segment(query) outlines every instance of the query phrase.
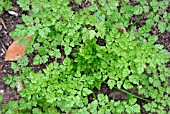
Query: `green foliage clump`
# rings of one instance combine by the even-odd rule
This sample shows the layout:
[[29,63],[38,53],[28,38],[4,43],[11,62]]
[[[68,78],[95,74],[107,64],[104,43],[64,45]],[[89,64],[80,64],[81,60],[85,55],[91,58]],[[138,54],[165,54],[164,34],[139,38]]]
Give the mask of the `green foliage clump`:
[[[16,63],[12,63],[12,67],[15,72],[20,71],[20,79],[24,85],[24,90],[19,92],[22,98],[19,102],[11,102],[1,110],[6,113],[15,112],[19,113],[48,114],[66,113],[75,114],[88,114],[92,113],[96,114],[125,113],[141,113],[141,109],[143,108],[149,113],[158,113],[165,114],[170,102],[169,93],[170,88],[168,85],[168,76],[170,76],[170,70],[164,65],[169,61],[170,57],[168,51],[163,49],[163,45],[155,44],[158,36],[149,34],[154,22],[158,22],[158,27],[161,33],[168,29],[168,12],[161,21],[159,17],[160,17],[166,9],[166,0],[162,0],[159,7],[155,6],[158,2],[153,0],[149,3],[145,0],[138,1],[138,5],[132,6],[128,4],[126,0],[116,1],[118,0],[88,0],[94,3],[89,6],[82,9],[73,11],[69,5],[69,0],[42,0],[35,0],[29,1],[17,0],[18,4],[25,10],[29,10],[29,15],[21,15],[26,25],[18,25],[16,29],[10,34],[13,38],[18,39],[22,36],[32,36],[32,40],[19,42],[22,44],[27,44],[26,54],[31,53],[36,50],[39,53],[34,57],[33,64],[39,64],[46,63],[51,55],[57,58],[61,58],[62,53],[60,47],[64,47],[64,54],[66,56],[61,64],[53,62],[44,69],[36,73],[29,67],[27,67],[28,62],[28,58],[25,56]],[[128,94],[128,99],[120,101],[109,100],[107,95],[100,94],[96,95],[94,88],[100,89],[103,83],[107,84],[110,89],[117,89]],[[145,25],[134,31],[134,25],[137,21],[132,25],[129,22],[133,15],[139,15],[139,20],[146,14],[148,14],[148,18]],[[5,79],[6,83],[11,84],[13,79],[10,76]],[[141,100],[146,102],[143,106],[139,105],[136,101]],[[128,91],[132,89],[137,89],[138,95]],[[88,96],[93,95],[93,101],[89,101]],[[81,4],[80,0],[75,0],[75,4]],[[120,3],[122,4],[120,10],[117,8]],[[103,44],[98,43],[101,39]],[[74,47],[77,51],[72,51]],[[130,28],[127,30],[122,30],[126,28]],[[29,9],[31,5],[33,7]]]
[[7,10],[8,10],[12,4],[13,3],[9,0],[1,0],[0,3],[0,15],[2,13],[3,9],[4,7],[6,11]]

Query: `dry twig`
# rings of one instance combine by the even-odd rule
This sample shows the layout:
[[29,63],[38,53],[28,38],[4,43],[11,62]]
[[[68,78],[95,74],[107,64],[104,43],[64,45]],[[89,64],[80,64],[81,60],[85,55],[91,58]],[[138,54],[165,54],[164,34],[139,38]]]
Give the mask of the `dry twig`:
[[5,29],[7,29],[7,28],[2,18],[0,18],[0,20]]

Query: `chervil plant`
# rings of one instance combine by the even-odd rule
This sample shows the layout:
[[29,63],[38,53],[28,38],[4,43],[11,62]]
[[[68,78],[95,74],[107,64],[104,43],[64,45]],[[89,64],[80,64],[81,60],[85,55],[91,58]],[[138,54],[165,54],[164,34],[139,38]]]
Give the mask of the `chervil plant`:
[[13,3],[9,0],[1,0],[0,3],[0,15],[2,13],[3,9],[4,7],[6,11],[7,10],[8,10],[12,4]]
[[[27,67],[28,59],[26,56],[22,58],[17,63],[12,63],[15,72],[20,71],[20,78],[25,88],[19,92],[22,98],[19,102],[12,102],[2,108],[3,113],[8,112],[33,113],[33,114],[42,113],[55,113],[88,114],[92,113],[96,114],[123,113],[141,113],[141,109],[143,108],[149,113],[158,113],[165,114],[170,105],[168,80],[168,76],[170,76],[170,70],[164,66],[169,60],[170,56],[167,50],[164,50],[162,45],[154,44],[159,36],[149,34],[151,28],[154,24],[153,17],[158,21],[158,27],[161,33],[168,29],[168,13],[160,20],[155,18],[161,17],[167,6],[166,0],[159,2],[161,4],[157,9],[157,1],[153,0],[149,2],[143,0],[139,1],[137,5],[133,6],[127,3],[129,1],[123,0],[118,1],[114,0],[87,0],[91,5],[78,10],[71,10],[69,4],[69,0],[50,1],[46,0],[41,1],[37,0],[32,0],[32,3],[28,0],[17,0],[18,4],[25,10],[29,10],[29,15],[22,15],[25,25],[18,25],[16,29],[10,34],[13,38],[17,39],[23,36],[32,36],[32,40],[20,42],[23,44],[27,44],[26,54],[38,51],[38,54],[34,57],[33,64],[39,64],[46,63],[51,55],[56,58],[61,58],[61,55],[66,56],[60,65],[56,61],[51,63],[44,69],[36,73],[29,67]],[[94,91],[94,87],[100,90],[102,82],[108,85],[110,89],[116,89],[128,94],[128,99],[120,101],[109,100],[108,95],[99,94],[97,95]],[[135,31],[134,28],[135,24],[146,14],[148,15],[145,25],[144,25]],[[133,15],[140,17],[132,24],[128,23]],[[81,0],[75,0],[73,5],[81,4]],[[93,101],[90,102],[88,98],[89,94],[93,96]],[[138,104],[139,100],[144,102],[144,107]],[[12,79],[5,79],[7,83],[11,83]],[[59,47],[64,47],[64,53],[62,53],[62,49]],[[137,94],[132,92],[132,90],[136,90]],[[123,5],[119,8],[118,8],[120,4]],[[26,64],[22,61],[27,61]]]

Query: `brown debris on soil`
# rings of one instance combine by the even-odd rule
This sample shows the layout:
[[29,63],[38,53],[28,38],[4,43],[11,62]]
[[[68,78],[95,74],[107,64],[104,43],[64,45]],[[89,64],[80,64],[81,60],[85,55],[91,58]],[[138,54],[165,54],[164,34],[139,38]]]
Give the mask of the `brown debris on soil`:
[[26,45],[19,45],[19,43],[21,39],[30,40],[33,38],[31,37],[21,37],[20,39],[15,41],[11,44],[6,52],[5,59],[5,61],[16,61],[20,58],[25,55],[25,53]]
[[13,39],[9,36],[9,32],[13,31],[15,28],[17,24],[19,24],[23,23],[22,19],[21,18],[22,11],[14,1],[13,2],[13,7],[17,8],[18,10],[18,14],[17,18],[16,16],[10,14],[6,11],[1,14],[0,13],[0,17],[3,21],[4,22],[0,21],[1,28],[0,31],[0,67],[1,65],[0,74],[0,89],[1,93],[3,96],[3,102],[0,106],[0,108],[5,105],[10,101],[12,100],[16,100],[20,99],[20,97],[17,92],[16,89],[11,88],[3,82],[3,77],[9,75],[14,75],[14,73],[11,68],[10,63],[11,62],[5,62],[5,54],[7,49],[13,41]]

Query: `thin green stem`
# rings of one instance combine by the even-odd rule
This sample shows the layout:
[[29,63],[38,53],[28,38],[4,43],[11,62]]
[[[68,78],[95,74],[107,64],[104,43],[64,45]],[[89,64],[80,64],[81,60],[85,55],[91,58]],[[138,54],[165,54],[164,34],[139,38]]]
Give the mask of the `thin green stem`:
[[128,31],[128,32],[133,28],[134,28],[135,25],[138,21],[139,23],[139,19],[140,21],[146,13],[143,13],[131,26]]
[[94,93],[92,93],[95,100],[97,99],[95,94],[93,90],[92,92]]
[[125,90],[114,87],[114,88],[119,90],[129,95],[137,98],[147,102],[152,102],[150,100],[143,98],[139,96],[133,94]]
[[[137,98],[147,102],[152,102],[149,100],[136,95],[132,94],[134,92],[132,91],[131,93],[125,90],[117,88],[118,87],[114,87],[114,88],[119,90],[129,95]],[[108,84],[106,82],[103,83]]]

